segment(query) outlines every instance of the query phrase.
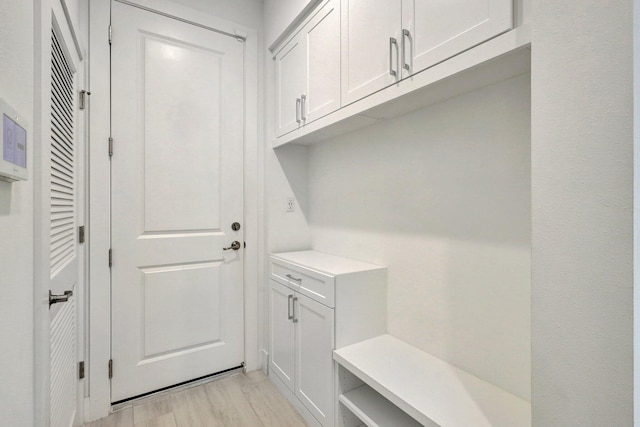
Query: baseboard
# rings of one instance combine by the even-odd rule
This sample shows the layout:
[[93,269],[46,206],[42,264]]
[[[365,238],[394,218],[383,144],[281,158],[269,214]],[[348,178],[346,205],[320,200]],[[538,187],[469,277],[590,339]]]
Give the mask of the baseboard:
[[310,427],[323,427],[321,423],[310,413],[295,396],[291,390],[289,390],[287,386],[276,375],[272,374],[269,378],[276,388],[289,402],[304,419]]
[[263,348],[259,351],[260,364],[261,362],[260,368],[267,376],[269,373],[269,354],[267,350]]

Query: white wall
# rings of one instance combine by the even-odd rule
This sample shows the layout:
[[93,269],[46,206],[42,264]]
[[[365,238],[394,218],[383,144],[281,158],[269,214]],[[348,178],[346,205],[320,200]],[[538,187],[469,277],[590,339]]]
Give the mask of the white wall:
[[532,99],[532,247],[532,386],[533,418],[534,426],[630,426],[633,421],[633,341],[632,198],[633,194],[632,1],[577,0],[569,2],[541,0],[533,4]]
[[34,2],[28,1],[3,2],[0,11],[0,95],[28,121],[28,163],[30,174],[28,181],[11,184],[0,182],[0,270],[0,285],[3,303],[0,312],[0,340],[3,344],[0,354],[0,426],[33,426],[34,390],[33,378],[34,355],[33,350],[34,330],[33,231],[33,96],[34,74],[33,70]]
[[309,208],[313,247],[321,251],[388,266],[388,331],[398,337],[526,399],[530,396],[530,76],[525,75],[469,93],[422,110],[311,147],[309,163]]
[[311,7],[321,0],[264,0],[265,43],[267,47],[271,46],[290,26],[298,17]]

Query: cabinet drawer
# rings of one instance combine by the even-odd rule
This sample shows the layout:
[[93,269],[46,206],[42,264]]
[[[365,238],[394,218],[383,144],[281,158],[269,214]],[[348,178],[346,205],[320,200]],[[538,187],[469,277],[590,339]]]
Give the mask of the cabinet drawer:
[[335,277],[292,263],[271,256],[269,264],[269,272],[270,278],[291,288],[329,307],[334,307],[334,293]]

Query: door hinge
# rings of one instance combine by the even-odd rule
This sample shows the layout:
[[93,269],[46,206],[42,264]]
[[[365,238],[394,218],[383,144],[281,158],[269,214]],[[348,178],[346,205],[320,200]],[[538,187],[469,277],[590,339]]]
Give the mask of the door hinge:
[[91,94],[92,93],[85,90],[81,90],[79,93],[79,104],[78,106],[80,110],[84,110],[86,107],[87,96]]
[[113,249],[109,249],[108,256],[108,264],[109,268],[111,268],[113,263],[112,250]]
[[111,358],[108,363],[108,378],[111,379],[113,378],[113,361]]
[[110,24],[108,28],[108,40],[110,46],[112,43],[112,25]]
[[85,243],[85,226],[79,226],[78,229],[78,240],[80,244]]
[[108,139],[108,151],[109,157],[112,157],[113,155],[113,139],[114,138],[110,137]]
[[80,379],[84,379],[85,377],[85,363],[84,361],[80,361],[78,365],[78,378]]

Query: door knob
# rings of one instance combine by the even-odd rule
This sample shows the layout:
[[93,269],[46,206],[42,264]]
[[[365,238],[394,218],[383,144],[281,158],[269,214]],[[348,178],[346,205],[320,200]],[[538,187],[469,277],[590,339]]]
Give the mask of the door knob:
[[235,241],[233,242],[232,242],[230,247],[224,248],[222,249],[225,251],[230,250],[234,250],[236,251],[240,249],[241,247],[241,245],[239,241]]
[[51,290],[49,290],[49,307],[54,304],[63,302],[67,302],[69,298],[73,295],[73,291],[65,291],[63,295],[56,295],[52,294]]

